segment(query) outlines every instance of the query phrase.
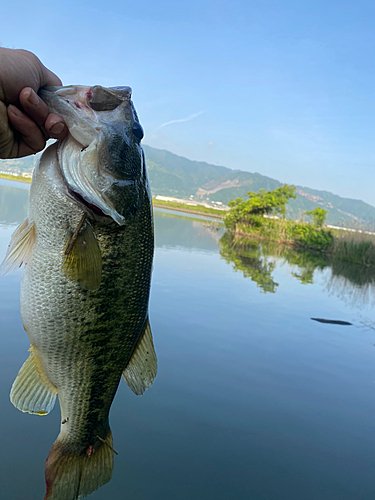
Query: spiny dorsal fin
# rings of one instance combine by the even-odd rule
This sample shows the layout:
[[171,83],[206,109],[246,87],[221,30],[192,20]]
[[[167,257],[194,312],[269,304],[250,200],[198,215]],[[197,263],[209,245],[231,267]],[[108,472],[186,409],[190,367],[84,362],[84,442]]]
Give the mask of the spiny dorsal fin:
[[11,240],[5,258],[0,267],[0,273],[4,275],[20,267],[23,263],[27,263],[30,257],[36,238],[35,224],[33,222],[29,224],[28,219],[25,219],[12,234]]
[[147,319],[144,331],[132,356],[126,368],[123,373],[124,380],[133,392],[137,395],[142,395],[152,384],[156,376],[157,370],[157,359],[153,343],[152,334],[148,317]]
[[24,412],[41,415],[47,415],[53,408],[55,403],[57,391],[56,387],[50,382],[42,367],[40,362],[35,353],[35,349],[32,345],[29,350],[30,354],[28,358],[21,368],[11,388],[10,399],[13,405],[18,409]]
[[[96,290],[100,287],[102,271],[102,261],[101,252],[97,241],[90,223],[86,220],[83,226],[80,230],[68,255],[65,255],[62,270],[67,277],[79,283],[84,288],[88,290]],[[65,249],[67,249],[74,233],[69,231]]]

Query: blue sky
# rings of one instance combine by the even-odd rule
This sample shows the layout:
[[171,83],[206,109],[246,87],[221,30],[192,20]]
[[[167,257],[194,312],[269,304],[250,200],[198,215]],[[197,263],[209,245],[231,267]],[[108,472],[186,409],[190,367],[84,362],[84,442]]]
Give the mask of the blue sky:
[[361,199],[375,206],[375,114],[374,109],[375,87],[375,1],[323,1],[305,2],[293,0],[227,1],[189,0],[128,2],[114,0],[110,2],[82,1],[49,2],[9,1],[2,9],[2,27],[0,33],[0,45],[12,48],[24,48],[35,52],[46,66],[58,74],[65,84],[100,84],[106,86],[128,85],[133,88],[133,99],[145,131],[144,143],[193,159],[259,173],[290,183],[331,191],[342,196]]

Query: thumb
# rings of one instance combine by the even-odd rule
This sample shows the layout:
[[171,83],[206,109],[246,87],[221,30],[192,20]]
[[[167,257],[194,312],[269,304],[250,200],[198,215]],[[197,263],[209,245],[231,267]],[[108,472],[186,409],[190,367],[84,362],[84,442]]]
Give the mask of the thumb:
[[58,76],[43,65],[42,72],[42,77],[40,87],[47,86],[61,86],[62,82]]

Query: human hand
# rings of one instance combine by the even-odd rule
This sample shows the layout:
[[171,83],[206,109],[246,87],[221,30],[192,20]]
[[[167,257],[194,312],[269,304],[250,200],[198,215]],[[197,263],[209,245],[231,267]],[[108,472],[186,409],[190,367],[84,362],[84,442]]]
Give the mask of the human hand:
[[62,85],[61,81],[56,75],[46,68],[33,53],[23,50],[8,49],[0,47],[0,158],[17,158],[37,153],[45,147],[46,140],[50,137],[62,140],[68,132],[66,125],[61,117],[49,112],[47,105],[38,97],[37,93],[40,87],[47,85]]

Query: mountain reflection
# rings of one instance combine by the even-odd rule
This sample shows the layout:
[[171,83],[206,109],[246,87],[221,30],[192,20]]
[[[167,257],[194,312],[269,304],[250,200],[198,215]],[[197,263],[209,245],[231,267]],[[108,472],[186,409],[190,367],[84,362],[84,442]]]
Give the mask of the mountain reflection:
[[237,237],[229,233],[225,233],[219,241],[220,247],[220,255],[228,264],[232,264],[235,271],[240,271],[245,278],[249,278],[256,283],[263,293],[276,293],[279,284],[275,280],[273,274],[277,263],[282,265],[286,262],[290,267],[290,274],[304,285],[314,283],[315,271],[329,271],[326,283],[326,289],[329,294],[333,294],[346,301],[353,303],[370,303],[374,302],[375,282],[375,268],[363,266],[333,259],[327,255],[316,252],[284,246],[277,243],[265,242]]

